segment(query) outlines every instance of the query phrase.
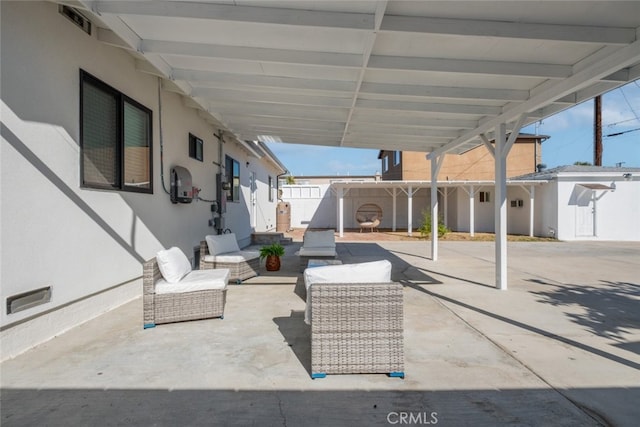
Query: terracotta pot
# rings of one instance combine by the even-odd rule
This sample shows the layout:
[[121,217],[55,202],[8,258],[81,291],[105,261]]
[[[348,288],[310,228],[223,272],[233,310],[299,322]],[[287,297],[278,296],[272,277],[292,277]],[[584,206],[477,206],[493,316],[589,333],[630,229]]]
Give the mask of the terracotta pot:
[[277,271],[279,270],[281,265],[280,262],[280,257],[275,255],[270,255],[266,257],[266,261],[265,265],[267,271]]

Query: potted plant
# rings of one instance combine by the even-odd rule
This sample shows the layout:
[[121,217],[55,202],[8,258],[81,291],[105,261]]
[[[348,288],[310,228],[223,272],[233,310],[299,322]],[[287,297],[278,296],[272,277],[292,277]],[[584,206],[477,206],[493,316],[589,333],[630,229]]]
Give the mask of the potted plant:
[[278,271],[280,268],[280,256],[284,255],[285,251],[284,247],[277,243],[272,244],[264,246],[260,248],[260,259],[266,258],[265,266],[267,271]]

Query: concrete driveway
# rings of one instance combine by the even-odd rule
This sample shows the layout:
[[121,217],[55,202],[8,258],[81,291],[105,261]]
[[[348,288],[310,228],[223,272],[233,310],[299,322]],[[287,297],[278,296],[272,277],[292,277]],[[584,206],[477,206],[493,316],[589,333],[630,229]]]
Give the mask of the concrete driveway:
[[383,375],[337,375],[311,381],[309,329],[303,322],[304,289],[298,269],[297,242],[288,246],[282,269],[229,287],[225,318],[165,325],[143,331],[140,298],[0,365],[2,393],[1,425],[266,425],[307,426],[435,424],[448,426],[469,425],[637,425],[640,413],[640,245],[636,243],[509,243],[509,291],[493,289],[493,244],[484,242],[441,242],[438,262],[430,261],[428,242],[339,242],[338,254],[345,263],[385,258],[393,263],[393,278],[405,285],[405,347],[407,376],[404,380]]

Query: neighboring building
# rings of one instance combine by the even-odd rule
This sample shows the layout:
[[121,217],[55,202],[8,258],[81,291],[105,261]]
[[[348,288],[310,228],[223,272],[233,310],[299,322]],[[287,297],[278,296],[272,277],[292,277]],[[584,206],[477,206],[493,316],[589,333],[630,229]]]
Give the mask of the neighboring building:
[[[462,154],[446,154],[438,177],[438,181],[490,180],[494,180],[495,174],[494,158],[483,144]],[[382,180],[431,180],[431,161],[426,159],[427,152],[408,152],[383,150],[378,154],[382,164]],[[515,142],[507,158],[507,177],[511,177],[535,172],[542,159],[542,142],[549,138],[548,136],[527,134],[521,133]]]
[[543,180],[548,182],[536,191],[536,234],[553,236],[561,240],[595,240],[640,241],[640,168],[585,166],[573,166],[560,167],[518,177],[515,180]]
[[[512,178],[507,181],[507,230],[509,234],[552,237],[562,240],[603,240],[640,241],[640,178],[640,168],[580,166],[566,166]],[[380,228],[385,229],[414,231],[423,223],[423,213],[430,210],[430,181],[377,181],[373,179],[358,181],[345,180],[320,183],[318,178],[315,184],[297,185],[286,185],[282,187],[283,200],[290,203],[291,227],[332,228],[339,229],[340,221],[339,206],[342,205],[342,225],[348,229],[359,229],[355,216],[358,207],[372,202],[381,207],[383,214]],[[439,213],[448,227],[455,232],[495,232],[495,187],[493,181],[438,181]]]
[[[177,246],[194,259],[194,249],[207,234],[214,234],[211,202],[227,196],[224,228],[235,232],[242,247],[250,243],[252,231],[275,230],[277,196],[275,192],[278,176],[287,171],[264,145],[232,139],[221,134],[216,120],[194,107],[157,77],[136,53],[108,45],[109,33],[100,33],[95,26],[89,35],[59,12],[59,5],[52,2],[2,2],[1,7],[2,54],[1,71],[2,103],[1,190],[1,323],[2,361],[141,295],[142,291],[142,263],[162,249]],[[197,186],[200,195],[191,203],[171,203],[171,170],[177,165],[189,171],[193,182],[180,181],[187,190]],[[232,184],[229,194],[217,191],[216,175],[222,172]]]

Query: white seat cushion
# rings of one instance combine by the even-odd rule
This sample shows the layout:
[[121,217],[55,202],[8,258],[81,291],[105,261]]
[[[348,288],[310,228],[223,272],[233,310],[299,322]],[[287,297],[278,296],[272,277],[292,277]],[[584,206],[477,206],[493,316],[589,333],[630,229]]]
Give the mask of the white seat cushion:
[[254,259],[259,258],[260,254],[258,251],[246,251],[242,251],[227,253],[220,255],[206,255],[203,260],[206,262],[234,263],[246,262]]
[[178,247],[172,247],[166,250],[159,251],[156,256],[157,263],[164,280],[170,283],[174,283],[178,282],[186,275],[191,272],[192,268],[190,262],[184,253]]
[[391,282],[391,276],[392,264],[387,260],[377,261],[353,264],[333,265],[305,269],[304,274],[305,287],[307,291],[305,314],[305,323],[310,324],[311,320],[311,302],[309,289],[312,284],[321,283],[386,283]]
[[240,251],[235,234],[233,233],[227,233],[229,234],[213,235],[209,235],[205,236],[205,238],[210,255],[217,255],[225,253],[234,252]]
[[206,290],[225,289],[227,285],[230,275],[230,269],[210,269],[208,270],[195,270],[188,274],[180,281],[176,283],[170,283],[163,279],[158,280],[155,285],[155,294],[181,293]]
[[315,247],[309,248],[303,247],[299,249],[298,255],[301,256],[337,256],[336,250],[334,245],[333,247]]

